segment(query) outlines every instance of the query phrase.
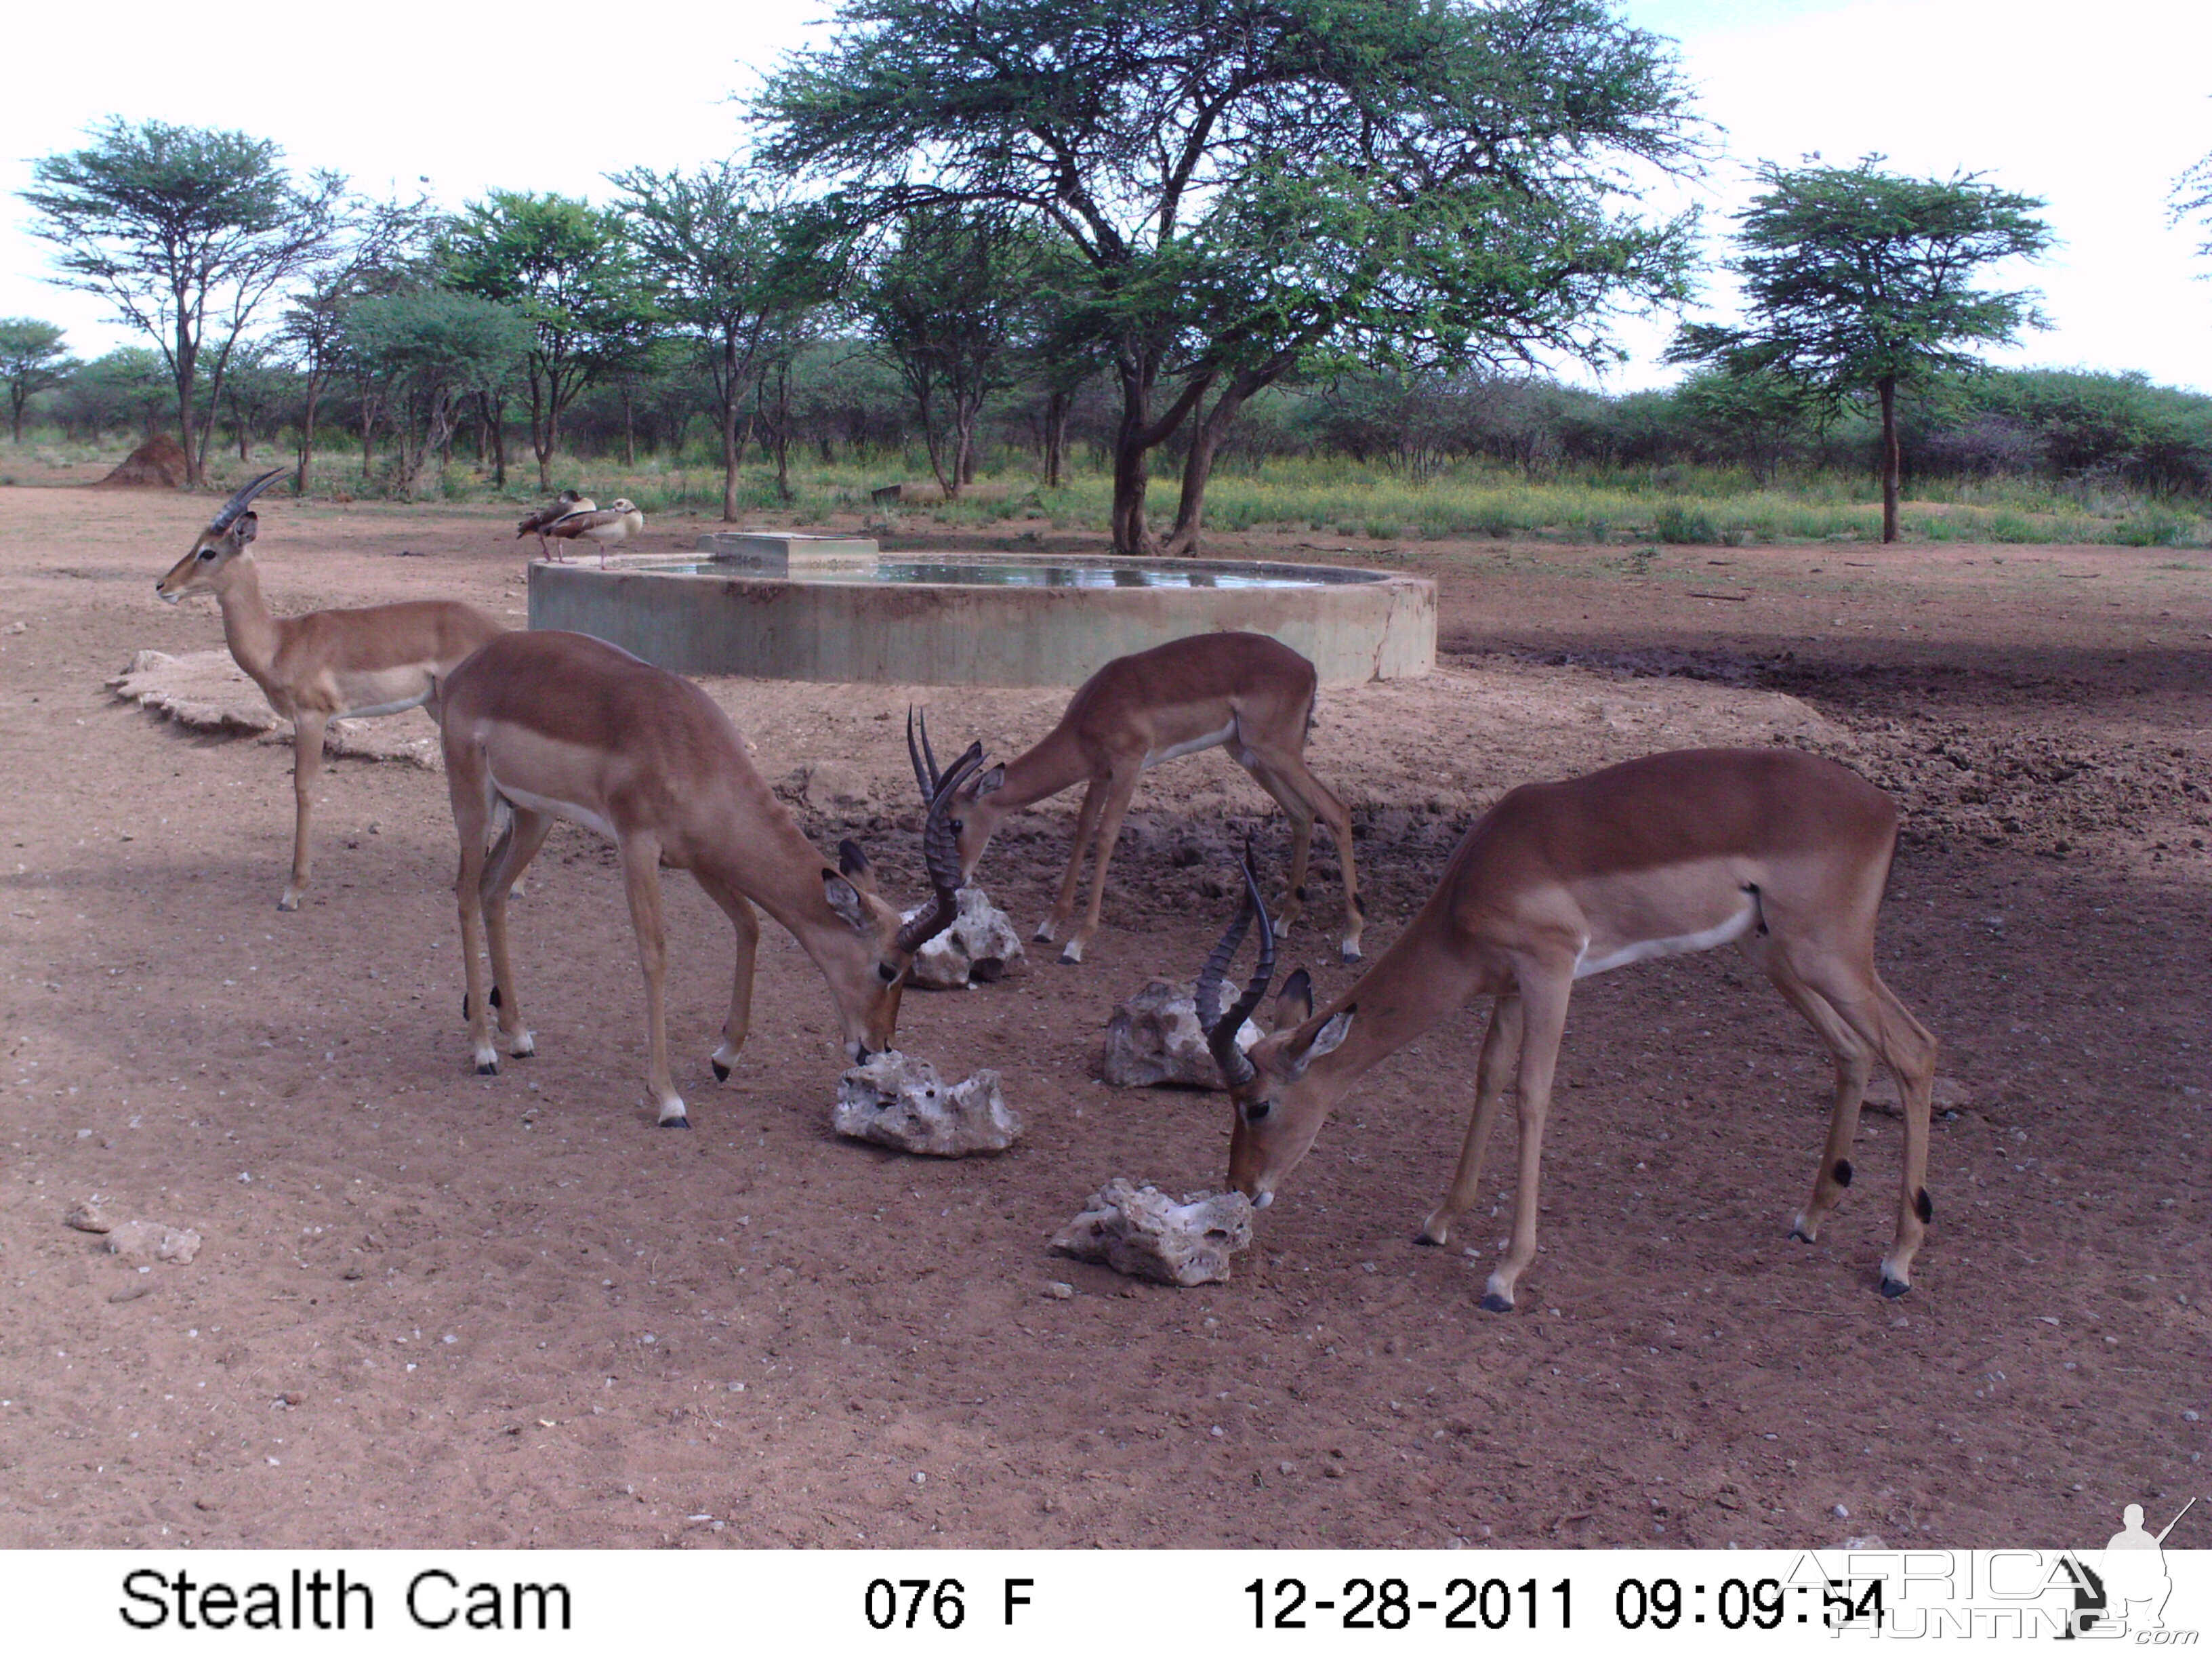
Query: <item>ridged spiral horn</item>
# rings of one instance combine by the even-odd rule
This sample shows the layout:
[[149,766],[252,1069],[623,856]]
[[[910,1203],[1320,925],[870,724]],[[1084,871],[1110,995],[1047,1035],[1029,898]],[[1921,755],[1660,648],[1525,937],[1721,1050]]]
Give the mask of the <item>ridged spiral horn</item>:
[[959,866],[957,824],[948,813],[957,790],[984,763],[983,750],[980,741],[973,744],[938,780],[922,836],[925,862],[935,895],[932,905],[902,927],[895,939],[895,949],[909,956],[951,925],[957,915],[957,893],[963,884]]
[[[1255,1071],[1237,1041],[1237,1035],[1265,994],[1272,980],[1275,960],[1275,939],[1271,919],[1261,898],[1248,844],[1241,866],[1247,894],[1238,915],[1207,959],[1195,990],[1196,1012],[1210,1048],[1226,1081],[1234,1088],[1251,1081]],[[1219,999],[1226,970],[1254,918],[1260,926],[1259,960],[1242,996],[1225,1015],[1219,1012]]]
[[249,482],[233,495],[210,522],[209,533],[220,533],[227,530],[247,508],[255,498],[288,470],[280,468],[269,471]]

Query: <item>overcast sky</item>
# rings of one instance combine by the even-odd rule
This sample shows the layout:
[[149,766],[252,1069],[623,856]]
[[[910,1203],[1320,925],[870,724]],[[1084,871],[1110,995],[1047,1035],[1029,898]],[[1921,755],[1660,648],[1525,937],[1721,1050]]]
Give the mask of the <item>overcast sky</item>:
[[[233,128],[276,140],[295,166],[336,167],[373,192],[426,187],[448,206],[500,187],[605,197],[605,173],[634,166],[690,167],[738,148],[742,126],[731,98],[788,50],[818,38],[828,5],[737,3],[647,14],[550,0],[524,10],[393,0],[369,7],[301,9],[295,0],[234,0],[210,10],[118,0],[87,14],[27,6],[9,27],[11,76],[0,110],[0,309],[64,324],[76,352],[93,356],[129,338],[93,301],[43,282],[51,249],[25,233],[31,160],[76,146],[106,115]],[[2052,325],[2001,361],[2146,372],[2157,380],[2212,392],[2212,262],[2191,252],[2212,229],[2166,225],[2166,199],[2176,174],[2212,149],[2212,11],[2203,0],[2109,0],[2064,9],[2008,0],[1629,0],[1633,21],[1678,40],[1706,116],[1725,131],[1727,157],[1688,198],[1703,204],[1717,252],[1760,159],[1794,163],[1809,151],[1838,165],[1879,149],[1893,171],[1944,178],[1960,169],[2044,199],[2060,245],[2041,264],[1993,272],[2004,285],[2039,287]],[[1607,381],[1622,390],[1674,379],[1655,363],[1674,319],[1655,316],[1621,331],[1636,361]],[[1728,308],[1726,280],[1715,276],[1709,295],[1716,314]],[[179,47],[180,22],[212,44]]]

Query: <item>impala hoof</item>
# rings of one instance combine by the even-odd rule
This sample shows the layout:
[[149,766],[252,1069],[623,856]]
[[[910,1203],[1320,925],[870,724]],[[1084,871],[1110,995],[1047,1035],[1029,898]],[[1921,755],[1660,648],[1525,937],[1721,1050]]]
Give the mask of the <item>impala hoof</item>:
[[687,1115],[679,1115],[659,1120],[656,1127],[664,1129],[691,1129],[691,1125]]
[[732,1073],[732,1068],[719,1059],[710,1057],[710,1066],[714,1075],[718,1082],[726,1082]]
[[295,894],[288,892],[276,902],[276,908],[281,912],[296,912],[300,905],[299,896]]
[[1893,1299],[1904,1296],[1910,1288],[1909,1282],[1893,1277],[1885,1271],[1880,1284],[1880,1291],[1884,1297]]
[[1446,1238],[1432,1237],[1429,1230],[1425,1228],[1417,1234],[1413,1242],[1418,1246],[1428,1248],[1438,1248],[1443,1246],[1447,1242]]
[[479,1076],[495,1076],[499,1071],[496,1060],[477,1062],[476,1073]]
[[1790,1236],[1792,1240],[1802,1243],[1810,1244],[1817,1242],[1815,1235],[1807,1231],[1801,1225],[1793,1224],[1790,1230]]
[[1515,1304],[1511,1299],[1495,1291],[1489,1291],[1482,1297],[1479,1304],[1483,1310],[1501,1314],[1511,1312]]
[[1058,961],[1063,965],[1079,965],[1084,958],[1080,941],[1071,940],[1063,946]]
[[1340,961],[1345,964],[1355,964],[1362,960],[1362,952],[1357,944],[1346,944],[1340,947]]

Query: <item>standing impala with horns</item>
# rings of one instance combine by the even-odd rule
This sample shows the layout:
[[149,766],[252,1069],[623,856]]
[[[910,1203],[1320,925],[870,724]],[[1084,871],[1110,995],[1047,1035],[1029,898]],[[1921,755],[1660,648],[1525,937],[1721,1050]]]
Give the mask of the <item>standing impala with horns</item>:
[[1358,960],[1363,926],[1349,814],[1341,801],[1307,769],[1304,756],[1318,682],[1311,662],[1266,635],[1223,632],[1189,636],[1109,662],[1076,690],[1055,729],[1024,754],[963,786],[958,804],[965,823],[958,841],[963,878],[970,878],[997,827],[1007,816],[1082,782],[1086,787],[1057,902],[1033,937],[1048,942],[1072,920],[1086,842],[1095,837],[1093,874],[1085,919],[1060,952],[1063,963],[1078,963],[1099,926],[1107,872],[1123,818],[1144,771],[1166,761],[1219,745],[1282,807],[1292,824],[1293,842],[1285,929],[1304,912],[1308,858],[1316,817],[1326,823],[1338,850],[1346,887],[1346,921],[1339,948],[1345,961]]
[[[444,756],[461,854],[456,890],[466,977],[464,1011],[477,1073],[498,1069],[487,1023],[492,1008],[513,1055],[532,1055],[535,1040],[521,1022],[508,942],[507,896],[561,817],[616,842],[646,983],[650,1088],[661,1127],[688,1127],[688,1114],[669,1074],[665,1013],[665,939],[658,876],[662,866],[687,869],[731,921],[738,941],[732,997],[712,1068],[726,1080],[747,1036],[759,928],[756,904],[792,933],[823,973],[839,1014],[848,1056],[857,1061],[890,1047],[907,969],[916,951],[955,920],[960,881],[947,810],[953,791],[982,763],[980,744],[955,762],[931,802],[923,841],[935,902],[908,924],[878,893],[865,854],[847,840],[837,867],[827,864],[759,775],[731,718],[696,684],[589,635],[555,631],[506,634],[474,656],[446,682],[442,720]],[[504,801],[512,821],[487,854],[495,809]],[[481,951],[488,939],[492,975],[487,988]]]
[[192,549],[155,586],[158,597],[173,605],[191,594],[212,593],[218,600],[230,653],[295,728],[295,842],[290,876],[277,908],[295,911],[310,875],[312,793],[319,771],[325,732],[331,720],[393,714],[428,703],[434,718],[439,680],[485,642],[508,631],[485,611],[459,601],[421,600],[276,617],[264,600],[250,547],[258,530],[250,503],[283,473],[280,468],[254,479],[234,495],[198,538]]
[[[1234,1109],[1229,1182],[1264,1207],[1310,1147],[1327,1115],[1365,1072],[1476,995],[1497,1000],[1478,1063],[1474,1115],[1449,1194],[1426,1219],[1419,1242],[1439,1245],[1478,1194],[1483,1155],[1503,1094],[1518,1072],[1519,1163],[1510,1248],[1489,1277],[1481,1306],[1501,1313],[1512,1308],[1516,1281],[1535,1255],[1540,1144],[1573,981],[1620,965],[1733,943],[1765,974],[1832,1053],[1836,1083],[1826,1144],[1808,1202],[1794,1218],[1792,1235],[1810,1243],[1853,1177],[1849,1155],[1873,1061],[1878,1057],[1897,1078],[1904,1103],[1905,1146],[1896,1235],[1881,1270],[1883,1295],[1902,1296],[1933,1208],[1924,1184],[1936,1042],[1882,982],[1873,963],[1876,919],[1896,843],[1897,812],[1888,797],[1841,765],[1795,750],[1689,750],[1653,755],[1568,781],[1524,786],[1510,792],[1470,829],[1448,862],[1436,891],[1392,947],[1339,999],[1316,1014],[1304,971],[1293,975],[1277,1002],[1273,1030],[1244,1054],[1233,1036],[1265,995],[1273,969],[1273,933],[1247,866],[1247,905],[1206,963],[1198,990],[1199,1015],[1230,1086]],[[1261,926],[1260,969],[1229,1013],[1218,1013],[1227,964],[1255,915]]]

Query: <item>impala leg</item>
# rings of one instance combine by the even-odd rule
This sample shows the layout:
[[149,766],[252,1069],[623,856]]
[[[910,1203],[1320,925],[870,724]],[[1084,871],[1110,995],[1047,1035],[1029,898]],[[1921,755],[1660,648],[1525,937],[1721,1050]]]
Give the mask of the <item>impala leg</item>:
[[295,848],[288,884],[276,906],[282,911],[296,911],[310,872],[313,792],[320,773],[328,715],[318,713],[303,713],[295,719]]
[[659,842],[654,836],[641,834],[625,837],[620,843],[621,860],[645,985],[647,1008],[648,1087],[655,1100],[659,1127],[690,1127],[684,1101],[674,1091],[669,1066],[665,1024],[665,934],[659,879]]
[[1518,1072],[1518,1164],[1513,1228],[1508,1252],[1489,1276],[1480,1305],[1492,1313],[1511,1310],[1516,1281],[1535,1256],[1542,1136],[1571,988],[1571,967],[1563,963],[1521,975],[1522,1031]]
[[1449,1192],[1441,1203],[1430,1213],[1416,1239],[1419,1243],[1440,1246],[1449,1243],[1451,1224],[1476,1200],[1486,1149],[1504,1091],[1511,1081],[1522,1042],[1522,1003],[1517,995],[1508,994],[1497,997],[1478,1061],[1476,1096],[1472,1120]]
[[1255,755],[1275,782],[1256,771],[1253,774],[1284,807],[1299,830],[1294,845],[1291,896],[1302,910],[1307,896],[1304,885],[1312,823],[1316,816],[1327,825],[1339,855],[1345,890],[1346,921],[1340,947],[1341,959],[1347,963],[1360,960],[1364,917],[1360,904],[1351,819],[1346,805],[1308,769],[1302,755],[1285,749]]
[[1064,945],[1060,959],[1065,963],[1080,963],[1085,950],[1100,926],[1105,884],[1121,823],[1141,776],[1141,765],[1129,764],[1126,770],[1118,769],[1109,780],[1109,793],[1098,821],[1094,848],[1094,861],[1088,902],[1081,928]]
[[747,1037],[759,934],[758,915],[751,903],[742,895],[733,890],[713,895],[731,921],[736,938],[736,953],[732,1000],[723,1030],[723,1040],[709,1060],[717,1080],[727,1081]]
[[535,1054],[534,1037],[522,1022],[512,963],[507,921],[507,902],[523,872],[542,847],[553,824],[551,815],[517,807],[488,856],[480,878],[479,891],[491,965],[491,1006],[498,1010],[498,1026],[512,1055],[519,1059]]
[[1851,1184],[1851,1144],[1858,1136],[1860,1104],[1866,1097],[1867,1079],[1874,1073],[1874,1053],[1820,993],[1806,983],[1788,956],[1766,934],[1752,933],[1737,941],[1744,954],[1758,965],[1826,1048],[1836,1066],[1836,1096],[1828,1109],[1828,1144],[1820,1152],[1820,1167],[1813,1172],[1813,1194],[1790,1220],[1790,1236],[1810,1244],[1820,1237],[1820,1225],[1843,1200],[1844,1188]]
[[1048,917],[1040,923],[1032,938],[1036,942],[1052,941],[1073,915],[1085,848],[1089,846],[1105,803],[1109,780],[1095,777],[1087,784],[1073,838],[1069,860],[1058,896]]
[[484,971],[482,881],[486,859],[482,815],[469,822],[459,798],[463,793],[457,779],[455,785],[457,828],[460,830],[460,863],[455,887],[465,975],[464,1017],[468,1023],[471,1052],[477,1075],[496,1075],[498,1060],[489,1034],[489,989]]

